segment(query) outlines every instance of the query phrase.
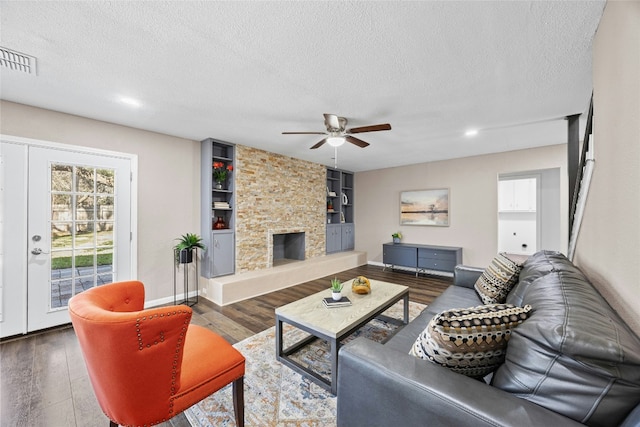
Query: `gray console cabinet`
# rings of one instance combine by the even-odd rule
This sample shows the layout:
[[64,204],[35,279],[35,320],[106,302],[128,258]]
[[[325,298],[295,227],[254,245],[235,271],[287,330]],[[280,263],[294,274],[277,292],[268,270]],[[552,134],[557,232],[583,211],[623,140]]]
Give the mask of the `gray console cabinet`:
[[401,267],[415,268],[416,276],[421,272],[428,270],[448,272],[453,273],[455,265],[462,264],[462,248],[458,247],[427,245],[400,243],[387,243],[383,245],[383,262],[385,267],[403,266]]

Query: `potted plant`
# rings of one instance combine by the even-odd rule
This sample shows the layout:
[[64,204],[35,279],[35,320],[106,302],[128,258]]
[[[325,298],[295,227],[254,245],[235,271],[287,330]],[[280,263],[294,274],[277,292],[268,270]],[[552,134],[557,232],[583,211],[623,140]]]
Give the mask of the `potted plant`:
[[342,298],[341,292],[344,284],[343,284],[338,278],[331,279],[331,286],[332,296],[333,300],[338,301]]
[[195,234],[187,233],[176,239],[179,242],[174,246],[174,250],[176,259],[176,263],[187,264],[193,262],[193,250],[197,248],[204,250],[206,250],[206,246],[202,242],[202,238]]
[[228,164],[226,165],[222,162],[217,161],[213,163],[213,178],[216,183],[216,189],[222,189],[222,185],[225,181],[227,177],[228,173],[233,172],[233,164]]
[[402,234],[400,232],[392,233],[393,243],[400,243],[400,239],[402,238]]

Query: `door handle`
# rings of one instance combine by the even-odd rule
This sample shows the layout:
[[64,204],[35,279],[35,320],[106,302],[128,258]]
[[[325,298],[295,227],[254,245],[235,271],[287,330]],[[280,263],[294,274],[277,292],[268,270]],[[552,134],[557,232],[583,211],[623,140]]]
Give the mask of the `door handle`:
[[33,255],[48,254],[48,252],[44,252],[41,248],[34,248],[31,252]]

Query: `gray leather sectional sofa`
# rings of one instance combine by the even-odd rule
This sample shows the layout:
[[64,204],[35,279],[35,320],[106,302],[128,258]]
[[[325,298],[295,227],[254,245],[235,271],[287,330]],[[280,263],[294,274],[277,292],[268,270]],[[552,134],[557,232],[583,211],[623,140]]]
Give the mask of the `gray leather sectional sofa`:
[[344,346],[339,353],[338,396],[337,422],[339,427],[378,426],[519,426],[640,426],[640,340],[595,289],[578,268],[559,252],[541,251],[530,257],[523,265],[518,282],[508,295],[506,302],[519,306],[530,304],[533,309],[530,317],[513,331],[506,350],[506,360],[491,377],[482,381],[461,375],[441,366],[408,354],[416,338],[435,314],[447,309],[477,306],[482,304],[473,286],[484,269],[457,266],[453,284],[414,320],[383,345],[361,337]]

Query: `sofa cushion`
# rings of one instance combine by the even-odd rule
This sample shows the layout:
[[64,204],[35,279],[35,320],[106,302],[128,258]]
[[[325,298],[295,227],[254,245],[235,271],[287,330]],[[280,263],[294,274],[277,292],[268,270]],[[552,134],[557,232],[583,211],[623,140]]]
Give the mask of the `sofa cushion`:
[[520,271],[517,283],[508,294],[505,302],[511,304],[519,306],[523,305],[524,297],[528,287],[533,281],[553,271],[555,267],[559,267],[561,261],[553,262],[553,260],[567,259],[560,252],[545,250],[537,252],[531,256],[524,262]]
[[503,304],[493,304],[467,308],[446,310],[438,314],[431,319],[426,329],[419,335],[409,353],[414,356],[434,362],[449,368],[454,371],[472,377],[483,377],[496,369],[504,360],[504,351],[513,329],[525,320],[531,310],[531,306],[519,307]]
[[518,280],[519,272],[520,274],[521,265],[513,261],[503,253],[499,253],[490,263],[476,282],[475,288],[484,304],[491,304],[504,303],[509,292]]
[[523,302],[535,307],[528,320],[513,331],[506,353],[505,363],[494,373],[492,385],[590,426],[619,425],[625,417],[640,401],[640,340],[608,304],[580,271],[560,253],[547,253],[536,256],[535,262],[545,273],[529,283],[523,295]]
[[468,307],[483,304],[474,289],[455,285],[449,287],[423,310],[417,317],[398,331],[385,345],[390,347],[405,354],[409,352],[419,334],[426,328],[430,320],[437,314],[442,311],[455,307]]

